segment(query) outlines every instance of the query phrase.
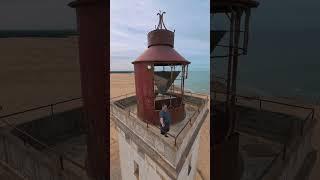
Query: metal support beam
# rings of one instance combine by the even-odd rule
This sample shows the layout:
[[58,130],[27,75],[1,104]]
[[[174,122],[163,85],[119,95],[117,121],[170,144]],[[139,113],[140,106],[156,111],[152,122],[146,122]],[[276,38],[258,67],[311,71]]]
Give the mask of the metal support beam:
[[246,55],[247,55],[248,44],[249,38],[249,29],[250,17],[251,11],[250,9],[246,9],[245,12],[245,26],[244,33],[243,48],[243,54]]
[[[230,124],[232,120],[230,116],[231,105],[230,102],[230,90],[229,92],[231,85],[231,75],[233,59],[234,43],[234,29],[235,17],[235,13],[232,9],[231,14],[230,28],[229,37],[229,57],[228,62],[227,79],[227,91],[225,108],[226,116],[226,121],[230,122],[228,123]],[[227,134],[230,135],[230,129],[229,129]]]
[[[238,60],[238,56],[233,56],[232,78],[232,85],[231,89],[232,93],[231,98],[231,114],[230,112],[232,122],[231,123],[231,132],[233,132],[235,128],[236,110],[236,98],[235,93],[236,95],[237,78]],[[233,48],[233,54],[238,54],[238,49],[240,36],[240,32],[239,31],[241,23],[242,12],[241,10],[237,10],[236,12],[235,23],[234,45],[235,48]]]

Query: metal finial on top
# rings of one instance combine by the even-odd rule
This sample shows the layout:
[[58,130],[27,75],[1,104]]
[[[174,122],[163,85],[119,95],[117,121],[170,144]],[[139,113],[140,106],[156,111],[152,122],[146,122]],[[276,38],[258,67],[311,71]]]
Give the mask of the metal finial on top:
[[164,29],[168,30],[167,29],[165,25],[163,19],[163,15],[167,12],[161,12],[161,9],[159,13],[156,14],[159,15],[159,21],[158,25],[156,29],[163,29],[164,26]]

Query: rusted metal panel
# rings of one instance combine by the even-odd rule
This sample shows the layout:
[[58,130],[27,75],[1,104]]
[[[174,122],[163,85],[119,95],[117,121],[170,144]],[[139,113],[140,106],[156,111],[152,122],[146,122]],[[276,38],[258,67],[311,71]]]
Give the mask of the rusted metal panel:
[[[173,49],[174,43],[174,32],[167,30],[163,22],[163,13],[159,12],[159,21],[158,28],[148,33],[148,49],[133,62],[134,66],[137,101],[137,107],[138,115],[142,120],[155,125],[159,125],[159,114],[162,104],[158,103],[165,103],[168,101],[156,100],[157,94],[154,87],[157,86],[158,90],[161,94],[166,94],[168,89],[174,81],[180,72],[171,68],[171,72],[164,71],[158,72],[154,72],[154,66],[186,65],[191,63]],[[184,105],[180,97],[181,102],[173,106],[169,106],[169,111],[172,117],[173,123],[183,120],[185,116],[185,112]],[[170,99],[169,105],[176,100]],[[185,89],[182,84],[180,89]],[[178,96],[173,96],[177,99]],[[169,96],[171,99],[172,95]]]
[[148,48],[152,46],[159,45],[167,45],[173,48],[174,46],[174,32],[168,30],[162,29],[156,29],[158,30],[154,30],[148,33]]
[[79,39],[79,56],[81,76],[81,84],[84,107],[88,128],[87,150],[88,154],[87,162],[88,174],[93,178],[101,180],[108,179],[109,175],[108,141],[109,127],[108,129],[109,113],[109,76],[110,69],[109,68],[110,61],[109,57],[109,48],[107,48],[109,41],[109,37],[107,31],[109,25],[107,15],[107,1],[87,0],[71,2],[70,6],[76,8],[78,24],[78,30],[80,34]]
[[[250,8],[255,8],[260,4],[254,0],[215,0],[210,5],[211,14],[221,13],[226,15],[230,22],[228,34],[229,43],[219,47],[229,48],[228,54],[223,56],[215,55],[212,58],[226,58],[228,65],[227,71],[226,73],[227,77],[221,79],[226,79],[226,86],[219,91],[226,93],[225,101],[220,104],[221,108],[216,105],[211,108],[211,118],[213,119],[214,139],[214,148],[213,156],[214,170],[213,175],[214,179],[239,179],[238,154],[238,136],[234,130],[236,123],[236,92],[238,57],[240,55],[239,50],[242,50],[245,55],[247,51],[248,39],[249,24]],[[243,48],[239,47],[240,29],[243,11],[246,12]],[[214,48],[223,35],[223,31],[212,31],[211,32],[213,39],[211,46],[211,51],[214,51]],[[217,81],[211,81],[214,91],[218,90],[217,87]],[[211,79],[213,79],[214,69],[211,69]],[[212,106],[217,103],[213,102]],[[220,34],[216,33],[220,32]]]
[[211,44],[210,47],[211,47],[210,52],[212,52],[220,41],[224,36],[226,33],[226,31],[219,30],[221,31],[211,31],[210,44]]
[[[185,110],[185,106],[186,105],[182,104],[176,107],[169,108],[168,111],[171,117],[172,121],[171,123],[174,124],[181,121],[185,118],[186,115]],[[154,115],[152,124],[159,125],[160,125],[160,110],[155,110],[154,113]]]
[[155,82],[154,82],[157,87],[158,92],[162,94],[166,93],[167,91],[171,86],[173,82],[178,76],[180,72],[181,71],[156,71],[155,73],[154,71],[154,76]]
[[182,65],[190,64],[190,62],[188,61],[183,57],[176,51],[172,47],[163,45],[160,45],[156,46],[152,46],[145,50],[133,63],[133,64],[138,63],[152,63],[157,65],[176,64],[184,64]]
[[238,169],[239,161],[239,133],[235,133],[230,136],[230,137],[228,141],[224,141],[223,143],[219,144],[215,144],[213,148],[213,157],[214,161],[213,168],[214,179],[236,180],[239,180],[241,176],[241,172],[239,168]]
[[227,13],[232,11],[232,8],[242,8],[240,9],[254,8],[258,7],[259,4],[260,3],[254,0],[215,0],[210,4],[211,12],[214,13]]
[[146,64],[142,63],[144,64],[134,64],[135,80],[136,94],[137,100],[137,104],[138,116],[144,120],[145,121],[149,121],[153,119],[154,103],[155,96],[154,93],[154,87],[153,83],[154,83],[153,75],[153,71],[152,69],[148,69],[148,65],[150,65],[151,64]]

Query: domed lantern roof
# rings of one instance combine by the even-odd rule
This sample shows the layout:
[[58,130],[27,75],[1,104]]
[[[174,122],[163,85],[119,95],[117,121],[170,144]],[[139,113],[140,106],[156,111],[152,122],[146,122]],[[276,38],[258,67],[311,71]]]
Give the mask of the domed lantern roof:
[[148,35],[148,49],[145,50],[136,60],[132,62],[133,64],[138,63],[150,63],[156,65],[154,66],[160,65],[158,66],[173,65],[186,65],[191,63],[187,60],[177,52],[174,48],[174,32],[167,30],[163,21],[163,14],[165,14],[165,12],[161,12],[156,15],[159,15],[159,21],[158,25],[155,30],[149,32]]

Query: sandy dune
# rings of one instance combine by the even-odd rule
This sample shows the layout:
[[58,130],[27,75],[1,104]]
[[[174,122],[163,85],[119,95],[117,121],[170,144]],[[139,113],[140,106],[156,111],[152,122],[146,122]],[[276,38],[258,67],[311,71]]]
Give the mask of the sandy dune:
[[0,57],[0,80],[1,84],[0,89],[0,105],[4,108],[0,111],[0,115],[19,111],[72,98],[81,96],[80,81],[80,75],[78,59],[77,40],[76,38],[0,38],[0,45],[1,52]]

